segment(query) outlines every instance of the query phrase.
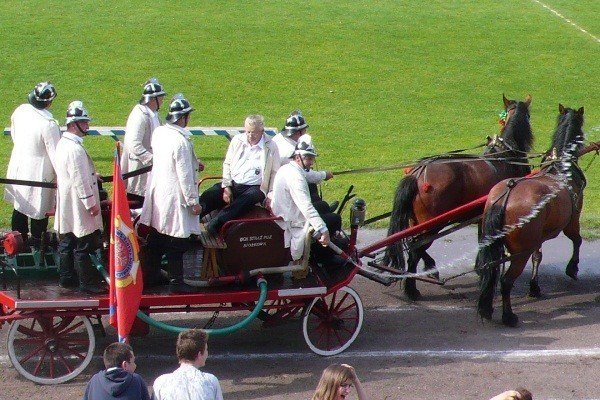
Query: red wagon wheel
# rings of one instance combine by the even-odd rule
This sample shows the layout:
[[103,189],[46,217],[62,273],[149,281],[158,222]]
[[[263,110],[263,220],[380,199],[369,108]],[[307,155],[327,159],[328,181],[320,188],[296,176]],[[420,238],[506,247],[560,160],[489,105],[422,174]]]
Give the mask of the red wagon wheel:
[[363,306],[359,295],[352,289],[348,287],[343,287],[336,292],[314,299],[307,309],[303,318],[303,332],[305,340],[312,351],[320,355],[329,356],[340,353],[349,347],[359,334],[363,321]]
[[16,320],[11,324],[8,336],[8,351],[11,362],[18,372],[26,378],[39,384],[58,384],[71,380],[77,376],[88,366],[92,359],[95,346],[95,337],[91,323],[87,317],[77,316],[43,316],[28,319]]

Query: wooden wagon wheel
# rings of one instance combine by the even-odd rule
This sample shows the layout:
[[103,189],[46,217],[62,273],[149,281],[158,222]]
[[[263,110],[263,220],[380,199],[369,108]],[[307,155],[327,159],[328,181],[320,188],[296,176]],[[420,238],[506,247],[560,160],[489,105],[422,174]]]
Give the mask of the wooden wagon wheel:
[[88,318],[83,316],[42,316],[13,321],[10,327],[8,337],[8,346],[9,357],[13,365],[21,375],[30,380],[39,384],[57,384],[66,382],[76,377],[88,366],[92,359],[95,346],[95,338],[92,325]]
[[328,356],[339,354],[350,346],[359,334],[363,321],[363,306],[359,295],[349,287],[344,287],[335,292],[322,297],[315,298],[306,310],[303,319],[303,332],[305,340],[312,351],[319,355]]
[[258,318],[263,321],[263,326],[274,326],[283,322],[295,316],[304,306],[302,305],[298,305],[295,301],[285,298],[267,301],[264,308],[257,317]]

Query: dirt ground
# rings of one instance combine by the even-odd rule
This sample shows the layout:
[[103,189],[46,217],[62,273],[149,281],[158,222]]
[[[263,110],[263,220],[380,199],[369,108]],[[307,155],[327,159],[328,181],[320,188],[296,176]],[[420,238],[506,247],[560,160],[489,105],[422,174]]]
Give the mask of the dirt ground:
[[[501,391],[519,386],[527,387],[537,399],[600,399],[600,380],[596,377],[600,364],[600,314],[598,290],[600,242],[586,242],[582,247],[579,281],[573,281],[564,275],[564,266],[571,253],[569,241],[561,237],[545,244],[540,283],[544,296],[540,299],[527,298],[528,269],[517,283],[513,292],[513,306],[521,321],[517,329],[501,326],[497,305],[493,321],[483,323],[476,315],[477,280],[473,273],[449,281],[443,286],[419,283],[424,298],[416,302],[407,301],[398,285],[386,287],[357,275],[351,285],[361,296],[365,309],[365,317],[361,333],[349,349],[337,356],[326,358],[311,353],[303,339],[300,320],[296,319],[280,326],[263,328],[258,320],[247,328],[228,336],[211,336],[209,357],[205,370],[219,376],[225,399],[238,400],[287,398],[291,400],[309,400],[323,369],[331,363],[348,363],[355,366],[371,399],[488,399]],[[55,386],[40,386],[22,378],[8,361],[6,346],[7,325],[0,332],[0,370],[5,383],[0,393],[0,400],[57,400],[80,399],[90,375],[102,368],[101,350],[116,338],[114,330],[107,326],[107,337],[97,337],[95,357],[86,371],[73,381]],[[131,338],[137,358],[138,370],[150,386],[157,376],[176,368],[173,334],[152,328],[149,336]],[[436,243],[434,251],[443,278],[469,271],[475,252],[475,234],[468,228]],[[192,314],[174,314],[162,317],[173,325],[201,327],[209,316]],[[367,244],[384,235],[383,231],[361,232],[361,242]],[[227,315],[218,317],[216,326],[224,326],[236,322],[236,317]]]

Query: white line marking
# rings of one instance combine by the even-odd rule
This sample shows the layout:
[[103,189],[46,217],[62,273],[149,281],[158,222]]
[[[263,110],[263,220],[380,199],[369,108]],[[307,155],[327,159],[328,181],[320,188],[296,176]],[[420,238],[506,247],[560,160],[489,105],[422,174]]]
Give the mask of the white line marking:
[[600,38],[599,38],[578,25],[574,22],[560,13],[542,2],[538,0],[531,0],[533,1],[549,11],[561,19],[581,32],[587,35],[592,38],[592,39],[598,43],[600,43]]
[[[541,358],[578,358],[587,357],[596,358],[600,356],[600,348],[589,348],[587,349],[527,350],[499,350],[495,351],[481,350],[393,350],[371,351],[346,351],[331,358],[372,358],[376,359],[387,358],[438,358],[458,360],[487,360],[520,362],[527,362]],[[312,358],[321,358],[321,356],[308,352],[291,352],[289,353],[245,353],[241,354],[231,353],[211,354],[211,360],[234,361],[240,361],[254,359],[260,360],[275,359],[288,359],[292,360]],[[152,355],[138,354],[135,359],[150,359],[156,361],[174,361],[174,355]],[[8,356],[0,356],[0,364],[10,364]],[[102,359],[101,355],[95,355],[94,359]]]

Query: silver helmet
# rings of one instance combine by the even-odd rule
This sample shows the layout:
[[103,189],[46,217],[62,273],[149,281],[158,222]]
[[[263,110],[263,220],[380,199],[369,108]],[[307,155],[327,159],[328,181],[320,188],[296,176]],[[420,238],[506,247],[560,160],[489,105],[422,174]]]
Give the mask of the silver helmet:
[[81,101],[74,101],[69,104],[66,115],[65,125],[75,122],[82,121],[92,121],[88,114],[87,110]]
[[153,98],[161,96],[165,96],[166,94],[163,87],[160,83],[157,78],[153,77],[147,80],[144,85],[143,89],[143,93],[141,98],[139,102],[141,104],[146,104]]
[[182,117],[190,113],[195,110],[188,100],[180,92],[173,97],[169,106],[169,110],[166,119],[169,123],[174,123]]

